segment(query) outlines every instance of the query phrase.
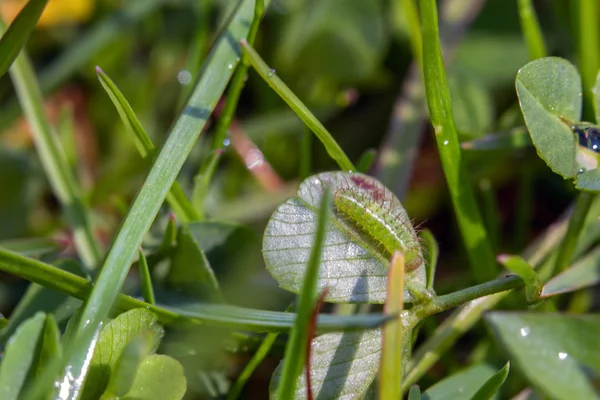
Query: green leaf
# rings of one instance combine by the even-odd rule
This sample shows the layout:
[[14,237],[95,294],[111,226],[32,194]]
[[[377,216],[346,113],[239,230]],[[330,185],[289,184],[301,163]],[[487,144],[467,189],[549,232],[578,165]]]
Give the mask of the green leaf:
[[31,374],[40,350],[40,346],[42,342],[44,325],[46,320],[46,315],[40,311],[34,316],[21,324],[12,337],[7,346],[0,367],[0,398],[4,400],[17,400],[22,388],[26,387],[26,379]]
[[487,381],[494,376],[495,372],[494,368],[487,364],[475,364],[460,371],[438,382],[426,390],[422,395],[422,400],[470,400],[485,383]]
[[507,362],[504,367],[489,379],[473,396],[470,400],[488,400],[493,397],[505,381],[509,373],[510,366],[510,362]]
[[580,75],[572,64],[566,60],[555,57],[547,57],[530,62],[520,69],[516,78],[516,88],[524,118],[532,140],[538,154],[548,165],[555,172],[566,178],[573,178],[578,169],[576,165],[576,142],[569,124],[579,122],[582,110],[582,92]]
[[141,363],[155,350],[156,344],[156,335],[151,331],[142,331],[127,344],[117,362],[112,369],[106,391],[102,395],[101,399],[112,399],[121,397],[128,393],[132,388],[136,374]]
[[596,123],[600,124],[600,71],[597,75],[595,84],[593,88],[592,87],[592,91],[594,98],[594,110]]
[[0,244],[0,248],[4,248],[14,252],[17,252],[25,256],[32,257],[39,257],[50,253],[54,253],[64,249],[64,245],[58,240],[51,238],[28,238],[26,239],[20,239],[1,241]]
[[219,302],[223,301],[216,278],[203,250],[188,226],[181,226],[177,238],[177,246],[171,264],[171,268],[167,277],[168,284],[182,291],[195,297],[213,302]]
[[29,0],[0,39],[0,77],[4,75],[19,54],[35,27],[48,1],[49,0]]
[[154,353],[157,349],[164,332],[162,327],[159,323],[156,315],[152,312],[141,308],[137,308],[124,313],[108,323],[101,331],[89,369],[83,394],[83,399],[95,399],[105,391],[110,377],[128,344],[142,332],[147,331],[151,333],[152,342],[147,353]]
[[534,269],[520,256],[514,256],[502,255],[498,257],[499,262],[508,269],[522,278],[526,286],[526,297],[528,302],[536,301],[540,296],[542,285]]
[[560,294],[572,292],[581,289],[593,286],[600,282],[600,247],[597,247],[577,262],[572,266],[556,276],[546,283],[542,289],[541,296],[548,297]]
[[322,258],[329,217],[331,213],[332,192],[330,188],[325,188],[320,200],[317,219],[317,226],[303,281],[297,313],[297,317],[286,346],[281,373],[281,378],[276,388],[278,397],[285,399],[291,398],[295,390],[299,376],[302,371],[306,358],[309,338],[309,328],[311,316],[316,305],[319,269]]
[[37,370],[39,375],[44,370],[46,366],[52,362],[52,361],[62,357],[62,349],[60,341],[61,336],[59,328],[52,314],[48,314],[46,318],[44,325],[42,336],[42,341]]
[[140,283],[143,297],[145,302],[154,305],[155,301],[154,291],[151,278],[151,275],[147,261],[142,249],[140,249],[139,254]]
[[[389,238],[389,229],[410,243],[419,241],[404,209],[396,197],[378,181],[365,175],[336,172],[326,172],[308,178],[299,186],[298,197],[290,199],[280,206],[271,217],[265,231],[263,242],[263,253],[267,269],[283,288],[295,293],[299,293],[309,257],[313,237],[316,231],[317,210],[325,187],[329,186],[335,192],[339,190],[350,190],[363,200],[364,206],[374,209],[374,213],[384,213],[385,225],[370,227]],[[325,249],[319,273],[319,292],[328,287],[325,302],[352,302],[383,303],[385,299],[390,256],[382,245],[365,234],[362,229],[343,214],[338,212],[330,214],[325,241]],[[406,264],[412,261],[419,264],[406,273],[406,285],[419,289],[425,289],[426,273],[420,248],[417,244],[409,253],[404,249]],[[405,290],[405,302],[414,302],[414,296]]]
[[547,53],[546,46],[536,14],[531,0],[518,0],[519,10],[519,15],[524,38],[525,38],[531,59],[536,59],[546,57]]
[[179,362],[173,358],[163,355],[151,355],[142,362],[138,370],[130,392],[122,400],[177,400],[182,399],[186,391],[187,382],[184,373],[183,368]]
[[575,182],[577,189],[590,192],[600,192],[600,168],[596,168],[582,173],[577,175]]
[[560,399],[596,399],[600,398],[589,380],[588,373],[596,376],[600,370],[600,352],[590,349],[596,349],[598,331],[600,330],[600,317],[596,315],[565,315],[550,313],[545,314],[493,312],[486,317],[498,340],[510,355],[511,362],[523,373],[530,383],[541,390],[549,397]]
[[[315,398],[331,399],[344,398],[359,398],[366,393],[377,374],[380,362],[381,350],[381,329],[358,332],[332,333],[323,335],[314,339],[312,343],[311,366],[311,378],[312,390]],[[306,399],[307,391],[304,373],[302,373],[297,384],[293,399]],[[278,386],[282,367],[281,362],[274,372],[270,387],[272,400],[279,398],[274,391]]]
[[439,255],[439,247],[438,243],[430,230],[426,229],[418,233],[423,242],[424,253],[426,269],[427,269],[427,281],[426,288],[429,290],[434,290],[434,285],[435,277]]

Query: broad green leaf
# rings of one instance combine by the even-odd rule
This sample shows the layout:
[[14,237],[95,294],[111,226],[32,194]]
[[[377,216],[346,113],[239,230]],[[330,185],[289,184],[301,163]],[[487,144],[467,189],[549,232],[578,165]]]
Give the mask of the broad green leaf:
[[516,88],[525,121],[534,145],[540,157],[549,165],[552,170],[565,178],[573,178],[578,169],[576,165],[576,143],[569,124],[579,122],[582,110],[582,92],[580,75],[572,64],[566,60],[555,57],[547,57],[530,62],[518,71],[516,81]]
[[466,74],[462,73],[454,73],[449,78],[450,89],[452,97],[452,112],[455,122],[457,130],[462,138],[474,138],[483,136],[491,129],[494,121],[494,106],[492,98],[483,84]]
[[[380,223],[367,229],[389,242],[390,235],[400,236],[407,244],[411,242],[411,254],[403,249],[406,265],[415,264],[406,274],[406,285],[419,290],[425,287],[426,273],[420,246],[413,248],[412,242],[418,240],[406,212],[396,197],[378,181],[365,175],[336,172],[326,172],[307,178],[300,186],[297,197],[288,200],[275,211],[266,228],[263,241],[263,253],[267,269],[283,288],[299,294],[314,235],[316,231],[317,210],[325,187],[329,186],[337,196],[340,190],[350,191],[362,198],[361,202],[372,211],[373,218],[381,218]],[[385,302],[388,269],[391,255],[387,253],[382,242],[370,236],[347,216],[337,211],[331,214],[325,241],[325,248],[319,273],[318,291],[328,288],[325,302],[352,302],[381,303]],[[405,302],[411,302],[415,298],[406,289]]]
[[572,292],[584,288],[594,286],[600,282],[600,247],[598,247],[577,262],[572,266],[553,278],[544,285],[541,293],[542,297],[548,297],[560,294]]
[[567,315],[555,314],[494,312],[487,315],[487,320],[493,329],[496,337],[509,354],[512,364],[524,374],[531,384],[543,391],[547,396],[557,399],[596,399],[600,397],[590,381],[590,375],[597,377],[600,370],[600,352],[597,345],[597,339],[600,328],[600,315]]
[[152,312],[142,308],[131,310],[120,315],[105,326],[100,333],[86,380],[83,396],[84,399],[94,399],[104,392],[108,383],[110,377],[128,343],[136,337],[142,332],[147,331],[151,331],[153,343],[151,347],[149,353],[153,353],[157,349],[164,332],[162,326],[159,324],[157,316]]
[[49,0],[29,0],[27,4],[23,8],[0,39],[0,77],[5,74],[29,38],[37,23],[48,1]]
[[505,381],[508,375],[510,367],[509,361],[503,368],[486,381],[484,385],[479,389],[471,399],[472,400],[488,400],[493,397]]
[[188,226],[182,226],[179,230],[177,238],[177,246],[172,259],[171,268],[167,277],[168,284],[188,294],[213,302],[218,302],[222,301],[218,283],[212,269],[200,244],[196,239]]
[[[358,399],[366,393],[377,374],[379,367],[381,352],[381,329],[358,332],[332,333],[323,335],[314,339],[312,343],[311,366],[311,378],[312,390],[315,398],[324,399]],[[300,376],[296,388],[294,399],[306,399],[307,393],[304,371]],[[277,394],[273,392],[279,382],[282,364],[280,363],[274,373],[271,383],[271,399],[278,399]]]
[[475,394],[496,372],[494,368],[487,364],[475,364],[460,371],[440,381],[426,390],[421,397],[424,400],[470,400]]
[[317,227],[313,241],[310,255],[303,281],[302,290],[298,299],[297,317],[286,346],[279,383],[276,388],[279,397],[283,399],[291,398],[295,390],[298,379],[306,362],[310,362],[307,358],[307,349],[311,347],[310,339],[314,333],[310,334],[310,325],[316,323],[311,321],[315,307],[319,306],[317,302],[317,285],[319,274],[319,268],[322,257],[327,225],[331,211],[332,195],[331,188],[326,188],[320,201],[318,212]]
[[43,336],[43,330],[46,318],[45,313],[39,312],[34,316],[21,324],[17,329],[7,345],[0,367],[0,398],[3,400],[17,400],[28,376],[34,372],[32,370],[38,357]]
[[600,168],[595,168],[597,169],[589,170],[577,175],[575,183],[577,188],[580,190],[592,192],[600,192]]
[[154,333],[150,331],[142,331],[127,344],[110,374],[110,378],[106,389],[101,398],[104,399],[112,399],[122,397],[130,391],[140,364],[154,351],[156,338]]
[[130,391],[122,400],[178,400],[182,399],[186,391],[187,382],[184,373],[183,368],[179,362],[173,358],[163,355],[150,355],[140,365]]

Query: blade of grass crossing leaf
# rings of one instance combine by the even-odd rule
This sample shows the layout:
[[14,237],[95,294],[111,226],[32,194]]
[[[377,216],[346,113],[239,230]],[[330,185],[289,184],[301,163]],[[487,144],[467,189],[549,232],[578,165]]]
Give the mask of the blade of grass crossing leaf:
[[[379,385],[379,391],[381,398],[390,399],[397,399],[401,398],[402,370],[402,365],[404,350],[406,344],[406,338],[410,336],[403,325],[401,321],[398,319],[385,325],[383,329],[383,339]],[[404,300],[404,258],[401,252],[397,251],[393,256],[390,266],[388,277],[387,299],[384,308],[384,313],[394,315],[399,313],[403,310]]]
[[285,84],[282,80],[277,77],[273,70],[269,68],[259,55],[245,40],[241,42],[243,50],[249,57],[251,63],[254,68],[265,81],[294,111],[298,116],[315,134],[325,147],[331,158],[336,161],[342,170],[347,171],[356,171],[355,167],[332,136],[320,122],[300,100]]
[[[21,54],[15,61],[10,71],[11,76],[20,102],[31,128],[33,137],[41,162],[54,193],[59,200],[66,216],[73,230],[75,246],[89,273],[97,268],[102,258],[99,245],[93,233],[88,210],[83,200],[81,191],[66,159],[57,137],[45,114],[43,100],[33,69],[30,62],[25,54]],[[0,20],[0,32],[4,31],[4,22]]]
[[329,216],[332,197],[331,189],[327,188],[323,195],[319,211],[316,233],[309,260],[299,301],[296,321],[287,343],[284,358],[280,382],[277,391],[279,399],[290,399],[294,397],[297,382],[303,367],[306,355],[306,347],[310,345],[306,342],[309,320],[316,300],[318,273]]
[[[152,158],[155,156],[156,148],[142,126],[134,111],[127,100],[114,83],[99,67],[96,67],[97,75],[101,84],[109,96],[128,132],[132,134],[135,145],[143,159]],[[184,223],[195,220],[199,220],[200,216],[185,195],[178,182],[175,181],[166,197],[169,203],[178,216]]]
[[35,27],[48,1],[49,0],[30,0],[23,8],[3,35],[0,40],[0,77],[4,75],[21,51]]
[[526,296],[528,302],[532,302],[538,299],[542,289],[542,285],[536,273],[530,265],[520,256],[512,256],[502,255],[498,257],[499,262],[508,269],[522,278],[526,285]]
[[[247,74],[249,65],[247,55],[243,53],[241,62],[235,72],[232,79],[227,95],[225,106],[218,121],[215,131],[212,148],[215,149],[221,149],[225,146],[224,143],[230,125],[236,110],[239,100],[240,95],[245,84]],[[255,0],[254,14],[248,35],[246,40],[252,46],[258,31],[258,26],[264,14],[265,10],[264,0]]]
[[531,0],[518,0],[518,9],[521,26],[525,40],[529,52],[529,56],[532,60],[548,56],[547,55],[546,45],[541,30],[536,13]]
[[[242,1],[234,10],[233,14],[223,32],[218,38],[205,64],[203,72],[192,93],[185,108],[175,123],[165,143],[152,166],[147,178],[137,195],[130,209],[114,239],[93,289],[83,308],[81,321],[76,330],[76,342],[82,345],[81,352],[87,352],[88,345],[93,339],[99,325],[108,315],[117,297],[144,236],[149,229],[177,175],[226,87],[232,73],[228,66],[237,64],[240,54],[237,42],[248,34],[247,21],[251,19],[254,7],[252,1]],[[75,351],[72,358],[67,361],[73,375],[78,377],[85,367],[83,354]]]
[[[265,311],[233,306],[202,303],[193,303],[193,309],[175,308],[170,308],[162,306],[154,306],[129,296],[119,294],[114,308],[111,315],[116,315],[134,308],[146,308],[158,315],[161,321],[166,324],[195,324],[204,323],[217,326],[229,327],[235,329],[243,329],[259,332],[287,332],[294,324],[297,314],[279,312]],[[83,300],[88,299],[92,286],[91,282],[81,277],[40,261],[34,260],[0,248],[0,270],[5,272]],[[319,315],[318,332],[325,332],[376,328],[390,319],[386,316],[381,314],[346,316],[326,315]]]
[[493,279],[498,271],[491,246],[488,240],[482,219],[479,213],[472,188],[469,183],[469,178],[463,164],[456,130],[452,116],[449,87],[441,54],[438,23],[437,8],[435,0],[420,0],[421,22],[423,37],[423,67],[428,106],[443,167],[460,231],[468,253],[472,273],[476,280],[481,282]]
[[150,304],[155,305],[155,299],[154,292],[152,284],[150,272],[147,261],[142,249],[139,249],[139,263],[141,284],[142,294],[144,301]]
[[471,400],[490,400],[499,389],[505,381],[508,376],[510,368],[510,362],[507,362],[503,368],[484,383],[484,384],[471,398]]
[[244,368],[238,377],[235,383],[227,395],[228,400],[234,400],[238,398],[245,384],[256,369],[268,354],[278,335],[278,333],[269,333],[256,351],[252,358]]
[[592,121],[594,117],[594,100],[592,92],[600,66],[600,53],[596,50],[600,48],[599,36],[598,19],[600,8],[597,0],[577,0],[570,3],[577,11],[577,20],[574,26],[578,28],[577,37],[577,49],[583,89],[583,119],[587,121]]

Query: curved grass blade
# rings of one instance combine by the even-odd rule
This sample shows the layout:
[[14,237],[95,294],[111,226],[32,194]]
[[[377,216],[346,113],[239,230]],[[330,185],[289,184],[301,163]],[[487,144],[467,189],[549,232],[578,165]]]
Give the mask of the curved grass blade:
[[493,279],[498,272],[493,251],[489,242],[485,228],[475,200],[473,190],[469,183],[469,178],[463,164],[456,128],[452,116],[449,87],[441,54],[436,1],[432,0],[420,0],[421,20],[423,35],[423,67],[428,106],[443,167],[461,234],[469,256],[471,271],[477,281],[482,282]]
[[[102,257],[99,245],[93,233],[88,210],[82,197],[81,190],[65,157],[64,152],[52,127],[45,115],[42,95],[31,64],[24,52],[15,61],[10,72],[20,102],[32,130],[33,137],[41,162],[54,193],[60,201],[63,210],[73,230],[75,245],[80,256],[89,273],[99,266]],[[4,30],[4,23],[0,20],[0,32]]]
[[23,8],[0,39],[0,77],[4,75],[17,57],[34,29],[48,1],[49,0],[30,0]]
[[300,295],[296,321],[290,337],[287,342],[279,384],[277,388],[277,396],[282,399],[293,398],[296,390],[296,385],[306,359],[306,348],[311,345],[307,341],[310,320],[317,296],[317,283],[319,276],[318,270],[321,261],[329,217],[331,211],[332,195],[331,188],[326,188],[321,200],[317,223],[317,228],[311,253],[304,277],[303,287]]
[[541,294],[542,297],[548,297],[560,294],[567,293],[596,285],[600,282],[600,247],[597,247],[582,258],[571,267],[556,276],[546,283],[542,289]]
[[315,134],[325,147],[331,158],[336,161],[343,171],[355,171],[356,169],[353,164],[332,136],[321,123],[301,101],[267,65],[260,56],[246,41],[242,41],[241,44],[244,51],[248,56],[253,67],[265,81],[294,111],[298,116]]
[[533,302],[539,299],[542,288],[542,285],[536,273],[530,265],[520,256],[514,256],[502,255],[498,258],[500,263],[508,269],[522,278],[526,285],[526,297],[528,302]]
[[546,46],[536,14],[531,0],[518,0],[518,6],[520,21],[524,36],[528,49],[531,60],[548,56],[547,55]]
[[144,301],[150,304],[155,305],[155,299],[153,287],[150,273],[147,261],[142,249],[140,249],[138,255],[139,253],[139,263],[141,284],[142,294]]
[[503,368],[486,381],[482,387],[474,394],[471,400],[488,400],[492,398],[505,381],[508,376],[510,368],[510,362],[507,362]]
[[[162,323],[176,325],[204,324],[243,330],[248,330],[258,332],[287,332],[293,325],[297,314],[284,312],[265,311],[227,305],[200,303],[193,303],[187,306],[174,307],[154,306],[129,296],[119,294],[111,315],[117,315],[125,311],[135,308],[145,308],[155,313]],[[48,288],[56,290],[76,298],[84,300],[89,297],[92,287],[91,282],[83,278],[45,263],[22,256],[0,248],[0,270],[13,275],[18,276]],[[377,328],[389,320],[388,316],[381,314],[372,314],[345,316],[323,314],[319,316],[317,330],[320,333],[335,331],[345,331]]]
[[577,17],[577,23],[574,25],[578,28],[577,37],[577,53],[581,75],[583,91],[583,119],[589,121],[594,117],[594,97],[592,92],[600,66],[600,56],[597,51],[590,51],[590,49],[596,49],[600,48],[597,18],[600,8],[597,0],[581,0],[570,3],[575,9]]
[[[156,152],[156,148],[142,126],[134,111],[127,100],[114,83],[99,67],[96,67],[97,75],[101,84],[109,96],[128,132],[132,134],[136,146],[142,158],[145,159],[154,157]],[[201,219],[199,214],[188,199],[178,182],[175,181],[166,197],[169,203],[177,215],[184,223],[195,220]]]

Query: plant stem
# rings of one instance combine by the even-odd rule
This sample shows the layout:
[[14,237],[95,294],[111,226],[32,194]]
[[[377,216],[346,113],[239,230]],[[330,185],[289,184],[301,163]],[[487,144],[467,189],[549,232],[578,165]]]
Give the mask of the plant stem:
[[518,0],[519,14],[521,26],[529,52],[530,59],[534,60],[539,58],[546,57],[547,53],[546,46],[535,11],[531,0]]
[[[227,135],[227,131],[230,125],[239,101],[239,98],[244,87],[249,65],[248,56],[243,52],[241,60],[237,68],[231,81],[224,107],[215,129],[212,147],[213,150],[225,148],[224,141]],[[264,14],[265,10],[264,0],[255,0],[254,15],[247,38],[247,42],[252,46],[258,31],[258,26]]]
[[494,278],[499,271],[495,261],[494,253],[491,246],[475,200],[473,189],[469,182],[469,177],[465,169],[458,140],[458,136],[452,115],[450,92],[449,86],[441,54],[436,0],[420,0],[421,22],[423,37],[423,71],[429,111],[442,164],[461,234],[468,253],[472,274],[477,281],[483,282]]
[[600,65],[600,58],[598,53],[599,43],[598,34],[599,36],[597,18],[599,9],[598,0],[578,0],[571,2],[577,11],[577,22],[573,25],[579,28],[577,36],[577,50],[579,61],[579,68],[581,72],[583,91],[583,119],[590,121],[594,120],[594,102],[592,90],[594,86]]
[[560,247],[558,255],[553,269],[548,276],[540,276],[541,281],[546,281],[558,273],[562,272],[569,266],[574,254],[579,236],[591,206],[596,195],[588,192],[580,192],[576,199],[574,207],[568,226],[567,231]]

